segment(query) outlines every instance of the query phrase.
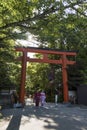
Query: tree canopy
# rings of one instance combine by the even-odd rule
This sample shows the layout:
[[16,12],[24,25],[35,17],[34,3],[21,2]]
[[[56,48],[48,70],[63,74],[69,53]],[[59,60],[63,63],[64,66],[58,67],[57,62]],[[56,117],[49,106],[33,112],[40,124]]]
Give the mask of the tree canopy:
[[[58,26],[60,26],[60,22],[66,22],[67,22],[67,18],[71,20],[71,26],[70,24],[68,28],[73,28],[74,24],[73,22],[80,17],[83,19],[82,21],[84,21],[84,18],[86,18],[87,14],[86,10],[87,12],[86,6],[87,8],[86,0],[81,1],[83,0],[76,1],[78,0],[73,0],[73,2],[70,0],[43,0],[23,0],[22,2],[19,0],[1,0],[0,5],[0,34],[1,32],[0,39],[2,39],[8,37],[13,37],[14,39],[17,32],[13,29],[17,29],[21,31],[20,33],[24,33],[27,31],[34,33],[37,35],[45,33],[45,31],[49,33],[49,27],[51,32],[52,34],[54,31],[58,33],[57,31]],[[47,26],[48,31],[44,30],[46,27]],[[63,20],[64,18],[65,20],[65,21]],[[51,25],[52,28],[50,28]],[[62,29],[64,30],[63,27]],[[61,24],[62,27],[62,23]],[[56,27],[56,31],[55,29]],[[44,33],[41,33],[42,32]]]

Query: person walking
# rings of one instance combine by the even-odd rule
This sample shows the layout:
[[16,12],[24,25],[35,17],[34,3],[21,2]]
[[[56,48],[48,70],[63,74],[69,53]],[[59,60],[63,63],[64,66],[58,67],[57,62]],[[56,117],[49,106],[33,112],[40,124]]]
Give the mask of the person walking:
[[34,96],[35,105],[38,106],[39,106],[40,100],[40,92],[37,91]]
[[43,90],[40,94],[40,96],[41,106],[45,106],[44,105],[46,101],[46,95],[44,91]]

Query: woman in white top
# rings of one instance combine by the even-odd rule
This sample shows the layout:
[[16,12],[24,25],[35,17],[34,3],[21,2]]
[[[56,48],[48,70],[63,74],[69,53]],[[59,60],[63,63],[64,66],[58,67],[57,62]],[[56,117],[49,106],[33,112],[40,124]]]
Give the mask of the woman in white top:
[[46,95],[44,91],[43,90],[40,94],[41,106],[44,106],[46,98]]

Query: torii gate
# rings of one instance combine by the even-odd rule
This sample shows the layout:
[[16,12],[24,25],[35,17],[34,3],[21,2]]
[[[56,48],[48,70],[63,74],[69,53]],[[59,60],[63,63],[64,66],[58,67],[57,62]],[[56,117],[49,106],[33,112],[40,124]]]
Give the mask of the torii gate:
[[[69,60],[68,61],[67,56],[76,56],[76,52],[72,51],[61,51],[57,49],[53,50],[55,49],[44,48],[28,47],[15,47],[16,51],[22,52],[23,55],[20,57],[18,57],[18,60],[22,61],[22,65],[21,76],[21,83],[20,90],[19,99],[20,103],[24,104],[25,88],[26,72],[26,65],[27,61],[34,62],[46,63],[57,64],[61,64],[62,66],[62,71],[63,87],[63,91],[64,101],[66,104],[69,100],[68,93],[67,75],[67,71],[66,69],[67,65],[72,65],[76,63],[77,62]],[[33,58],[28,57],[27,54],[29,52],[38,53],[42,54],[43,58],[39,59]],[[49,59],[48,56],[48,54],[52,54],[56,55],[55,54],[60,56],[62,57],[58,60]]]

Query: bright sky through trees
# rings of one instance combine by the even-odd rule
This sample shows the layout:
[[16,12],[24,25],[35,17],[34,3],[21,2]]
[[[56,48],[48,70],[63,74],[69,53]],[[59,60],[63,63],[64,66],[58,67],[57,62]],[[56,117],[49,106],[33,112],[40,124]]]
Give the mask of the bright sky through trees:
[[[25,40],[18,40],[16,41],[16,45],[19,45],[27,47],[37,47],[39,43],[34,37],[33,35],[27,32],[26,35],[27,39]],[[28,53],[28,56],[32,58],[34,57],[32,56],[36,53]]]

